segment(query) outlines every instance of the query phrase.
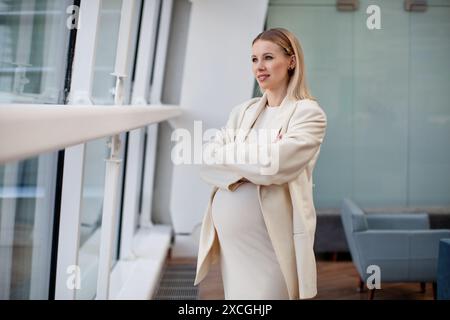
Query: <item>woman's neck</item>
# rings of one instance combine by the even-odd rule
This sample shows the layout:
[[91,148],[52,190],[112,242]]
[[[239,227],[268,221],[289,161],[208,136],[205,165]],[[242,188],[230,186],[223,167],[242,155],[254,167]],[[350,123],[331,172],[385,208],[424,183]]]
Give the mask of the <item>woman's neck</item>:
[[270,106],[279,106],[285,97],[287,93],[287,87],[285,88],[281,88],[273,90],[269,90],[269,89],[266,90],[267,96],[267,104]]

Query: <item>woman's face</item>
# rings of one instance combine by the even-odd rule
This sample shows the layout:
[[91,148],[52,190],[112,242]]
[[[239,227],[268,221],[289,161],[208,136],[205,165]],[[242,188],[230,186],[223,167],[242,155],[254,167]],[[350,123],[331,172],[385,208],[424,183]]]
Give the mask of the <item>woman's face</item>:
[[263,90],[273,90],[282,86],[287,86],[289,79],[288,70],[290,66],[294,66],[293,62],[294,62],[293,56],[290,57],[285,54],[280,46],[270,41],[264,40],[258,40],[253,44],[252,51],[252,69],[255,77]]

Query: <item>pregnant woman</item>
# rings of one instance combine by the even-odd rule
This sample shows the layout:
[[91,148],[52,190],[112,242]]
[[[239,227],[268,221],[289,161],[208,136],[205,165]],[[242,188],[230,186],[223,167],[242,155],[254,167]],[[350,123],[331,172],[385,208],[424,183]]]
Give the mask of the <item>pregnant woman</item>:
[[[246,101],[232,109],[226,127],[219,131],[210,150],[212,160],[202,168],[201,177],[213,186],[208,206],[202,222],[195,285],[202,281],[208,272],[211,263],[220,262],[225,295],[225,299],[298,299],[313,298],[317,293],[316,282],[316,266],[313,248],[316,220],[313,198],[312,173],[320,152],[320,147],[325,136],[327,121],[325,113],[309,93],[306,83],[303,53],[298,39],[287,29],[277,28],[262,32],[253,40],[251,60],[253,72],[264,96]],[[263,154],[266,161],[260,161]],[[253,157],[257,161],[247,161]]]

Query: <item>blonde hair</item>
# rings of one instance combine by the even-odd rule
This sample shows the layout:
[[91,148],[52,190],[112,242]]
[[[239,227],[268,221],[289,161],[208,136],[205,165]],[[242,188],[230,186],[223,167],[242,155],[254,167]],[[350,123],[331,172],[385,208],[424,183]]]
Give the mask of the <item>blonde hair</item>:
[[264,40],[272,42],[280,46],[286,55],[289,56],[295,55],[296,62],[295,69],[287,71],[290,77],[287,92],[288,96],[297,100],[306,99],[311,99],[315,100],[310,93],[306,81],[304,59],[303,51],[299,41],[295,35],[288,30],[283,28],[273,28],[262,32],[253,40],[252,45],[258,40]]

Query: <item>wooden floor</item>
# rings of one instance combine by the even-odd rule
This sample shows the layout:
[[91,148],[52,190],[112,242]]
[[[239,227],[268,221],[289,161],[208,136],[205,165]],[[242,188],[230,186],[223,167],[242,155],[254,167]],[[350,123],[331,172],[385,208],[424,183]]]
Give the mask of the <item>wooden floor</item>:
[[[368,298],[368,294],[367,289],[361,293],[357,291],[358,281],[357,272],[352,262],[346,261],[339,262],[323,261],[317,261],[318,275],[318,295],[313,299],[322,300],[364,300]],[[431,283],[427,283],[425,293],[420,292],[420,283],[387,283],[381,285],[381,289],[375,292],[374,300],[432,300],[433,298]],[[220,264],[213,265],[205,279],[199,284],[199,300],[223,300],[224,296],[220,268]],[[168,262],[171,263],[196,264],[196,259],[173,259]]]

